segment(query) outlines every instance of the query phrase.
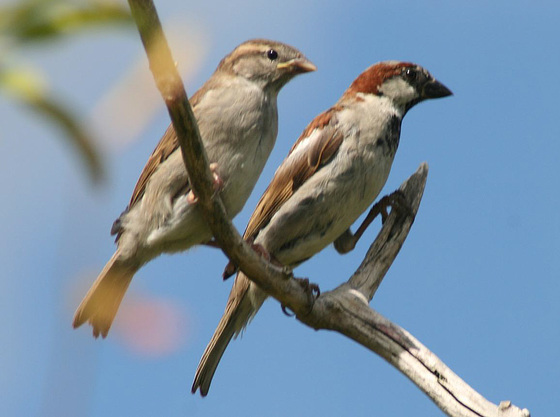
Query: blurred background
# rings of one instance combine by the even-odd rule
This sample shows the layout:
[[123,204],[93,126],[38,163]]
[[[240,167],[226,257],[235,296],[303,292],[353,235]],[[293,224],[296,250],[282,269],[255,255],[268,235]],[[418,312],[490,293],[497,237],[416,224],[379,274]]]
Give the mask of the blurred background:
[[[336,333],[313,331],[283,314],[275,301],[268,301],[242,338],[231,343],[218,369],[208,397],[189,394],[194,371],[222,313],[232,283],[220,280],[226,258],[218,251],[203,247],[153,261],[137,274],[107,340],[93,340],[90,326],[71,329],[72,314],[90,284],[114,251],[110,226],[127,204],[138,175],[170,120],[149,74],[146,57],[124,2],[52,1],[0,2],[0,186],[3,204],[0,214],[0,416],[242,416],[438,415],[442,413],[414,385],[382,359]],[[372,303],[373,308],[411,332],[470,385],[495,404],[506,399],[536,415],[553,415],[560,376],[558,349],[560,342],[560,222],[559,217],[560,97],[560,3],[550,0],[442,1],[286,1],[278,2],[209,0],[197,2],[171,0],[155,2],[190,96],[209,77],[222,57],[248,38],[266,37],[295,45],[317,65],[319,71],[298,77],[280,92],[278,143],[250,200],[235,222],[241,231],[274,171],[310,119],[333,104],[358,74],[378,60],[395,59],[419,62],[454,92],[454,97],[420,104],[404,120],[400,147],[384,193],[394,190],[425,160],[431,166],[425,195],[410,235]],[[380,226],[375,222],[354,252],[341,257],[331,247],[295,271],[319,283],[324,292],[348,277],[359,264]]]

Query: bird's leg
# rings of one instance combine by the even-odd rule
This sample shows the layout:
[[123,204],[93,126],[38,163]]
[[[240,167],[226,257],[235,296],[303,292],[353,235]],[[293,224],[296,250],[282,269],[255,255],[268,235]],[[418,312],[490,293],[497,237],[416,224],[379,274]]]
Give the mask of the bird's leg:
[[397,190],[392,193],[381,198],[372,208],[362,223],[354,234],[348,229],[334,241],[334,247],[339,253],[344,254],[349,252],[354,249],[358,241],[369,226],[378,215],[381,215],[383,224],[386,220],[388,216],[387,210],[389,206],[404,215],[410,215],[412,211],[408,202],[402,191]]
[[[247,242],[251,245],[252,249],[268,261],[280,265],[280,263],[274,259],[274,258],[262,245],[258,244],[253,244],[252,240]],[[223,280],[226,280],[237,272],[238,268],[234,263],[230,260],[226,266],[223,273]]]
[[[209,166],[213,176],[213,188],[215,193],[221,191],[223,187],[223,182],[219,175],[217,171],[218,165],[217,163],[211,163]],[[187,195],[187,202],[190,204],[194,204],[198,202],[198,198],[191,189]]]

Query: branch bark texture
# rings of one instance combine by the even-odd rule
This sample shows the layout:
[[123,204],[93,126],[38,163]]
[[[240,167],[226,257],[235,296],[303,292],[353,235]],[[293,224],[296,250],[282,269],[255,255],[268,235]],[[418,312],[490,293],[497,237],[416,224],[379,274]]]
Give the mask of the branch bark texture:
[[413,210],[405,216],[392,210],[362,263],[350,279],[334,290],[322,294],[313,300],[292,277],[291,271],[274,266],[255,253],[233,226],[218,195],[213,191],[211,174],[196,122],[180,77],[176,69],[152,0],[128,0],[144,45],[156,83],[166,104],[179,141],[192,188],[197,196],[200,209],[222,250],[245,274],[265,291],[295,313],[298,320],[315,329],[325,329],[339,332],[381,356],[409,378],[437,404],[447,415],[455,417],[529,417],[530,411],[513,406],[508,400],[496,405],[484,398],[464,382],[431,352],[406,331],[370,308],[369,303],[402,246],[412,225],[421,200],[428,173],[428,164],[423,164],[400,188]]

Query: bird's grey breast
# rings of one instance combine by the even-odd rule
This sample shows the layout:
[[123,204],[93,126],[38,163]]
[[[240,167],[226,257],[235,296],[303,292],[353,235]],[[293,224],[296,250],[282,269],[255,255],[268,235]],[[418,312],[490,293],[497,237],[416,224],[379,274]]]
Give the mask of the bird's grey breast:
[[236,87],[220,88],[208,93],[199,104],[197,119],[210,162],[216,162],[218,174],[224,182],[222,197],[231,216],[239,212],[248,198],[267,160],[274,145],[278,129],[276,99],[256,85],[245,80],[235,80]]

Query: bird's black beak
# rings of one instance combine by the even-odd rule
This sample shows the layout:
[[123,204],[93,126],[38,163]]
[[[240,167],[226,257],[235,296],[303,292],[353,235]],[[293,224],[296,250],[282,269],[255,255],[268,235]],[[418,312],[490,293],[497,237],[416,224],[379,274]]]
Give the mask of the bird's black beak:
[[427,82],[424,86],[422,90],[422,98],[427,99],[441,98],[449,96],[454,94],[449,89],[437,80],[434,79]]

